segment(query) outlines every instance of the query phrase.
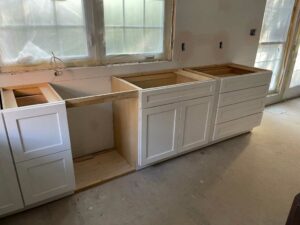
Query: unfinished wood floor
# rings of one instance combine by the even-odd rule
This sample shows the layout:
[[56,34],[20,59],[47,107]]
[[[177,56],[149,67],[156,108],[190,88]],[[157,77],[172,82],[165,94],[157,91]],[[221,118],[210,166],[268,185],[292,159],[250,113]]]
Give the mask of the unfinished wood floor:
[[300,192],[300,162],[300,98],[285,103],[267,108],[261,127],[255,129],[252,134],[247,134],[215,145],[146,169],[117,179],[67,198],[0,220],[0,225],[142,225],[265,225],[284,225],[294,196]]

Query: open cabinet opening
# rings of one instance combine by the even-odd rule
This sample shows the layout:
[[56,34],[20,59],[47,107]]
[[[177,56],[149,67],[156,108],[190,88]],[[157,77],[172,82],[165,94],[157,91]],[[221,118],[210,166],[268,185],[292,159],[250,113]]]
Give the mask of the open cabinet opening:
[[195,81],[196,80],[186,76],[184,76],[175,72],[170,72],[168,73],[163,73],[147,75],[140,75],[136,76],[124,77],[123,79],[143,89],[159,87],[164,86],[173,85],[182,83],[186,83]]
[[48,102],[46,98],[42,93],[39,88],[35,88],[37,87],[33,88],[23,88],[13,90],[16,100],[17,104],[19,107],[23,106],[34,105],[39,104],[48,103]]
[[214,76],[220,77],[239,76],[244,74],[248,74],[253,73],[256,71],[244,69],[229,65],[217,65],[215,66],[205,67],[197,68],[193,68],[193,70],[207,74]]
[[74,167],[75,173],[76,191],[78,192],[97,185],[123,175],[127,174],[136,170],[137,161],[138,135],[138,90],[133,86],[122,81],[123,80],[112,78],[111,92],[93,96],[87,96],[79,98],[66,99],[66,104],[68,108],[84,107],[90,105],[109,103],[112,103],[113,113],[114,147],[113,149],[104,150],[74,158]]
[[50,85],[46,83],[41,83],[43,84],[37,84],[33,85],[12,87],[3,88],[1,91],[3,97],[2,98],[3,109],[16,108],[26,106],[28,106],[48,103],[53,102],[60,101],[62,100],[59,95],[55,92],[51,85]]

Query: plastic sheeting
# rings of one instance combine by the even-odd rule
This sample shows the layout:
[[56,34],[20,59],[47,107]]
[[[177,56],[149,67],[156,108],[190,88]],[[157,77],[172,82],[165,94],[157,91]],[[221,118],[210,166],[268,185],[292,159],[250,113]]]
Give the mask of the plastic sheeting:
[[69,58],[87,56],[88,54],[87,41],[84,15],[83,10],[83,5],[81,0],[4,0],[0,0],[0,65],[19,64],[33,64],[50,60],[52,51],[57,57],[64,58]]
[[47,65],[42,68],[48,68],[50,59],[53,55],[65,62],[67,66],[81,66],[150,61],[171,59],[171,49],[173,13],[173,0],[97,0],[93,1],[83,0],[0,0],[0,71],[5,72],[10,72],[22,70],[26,66],[26,71],[34,70],[26,65],[36,64]]

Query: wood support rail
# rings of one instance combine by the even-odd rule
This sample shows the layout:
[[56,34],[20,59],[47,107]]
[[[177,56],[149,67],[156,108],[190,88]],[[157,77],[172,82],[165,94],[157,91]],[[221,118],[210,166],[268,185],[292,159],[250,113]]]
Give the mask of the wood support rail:
[[96,95],[84,97],[75,98],[66,100],[66,104],[67,108],[72,108],[86,106],[90,105],[103,103],[115,101],[125,99],[138,97],[138,90],[134,90],[130,91],[125,91],[112,93],[106,94]]

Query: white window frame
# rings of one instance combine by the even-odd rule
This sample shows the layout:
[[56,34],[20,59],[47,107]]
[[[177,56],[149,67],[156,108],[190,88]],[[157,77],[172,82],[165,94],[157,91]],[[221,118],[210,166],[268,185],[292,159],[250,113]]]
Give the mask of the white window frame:
[[[66,67],[98,66],[103,66],[111,64],[136,63],[163,61],[171,61],[173,56],[173,45],[174,39],[173,32],[174,26],[175,0],[165,0],[165,12],[163,53],[159,54],[126,54],[106,56],[105,47],[105,32],[104,21],[103,0],[82,0],[83,4],[83,10],[85,21],[87,38],[88,56],[86,57],[69,57],[62,59],[65,63]],[[53,69],[49,62],[27,65],[5,65],[0,68],[0,72],[23,72],[47,69]]]

